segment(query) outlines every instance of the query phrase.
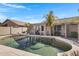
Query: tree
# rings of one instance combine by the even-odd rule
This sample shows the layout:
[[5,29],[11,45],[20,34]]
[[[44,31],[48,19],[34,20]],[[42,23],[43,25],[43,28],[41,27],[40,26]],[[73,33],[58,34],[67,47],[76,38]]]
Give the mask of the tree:
[[[54,27],[54,25],[55,17],[52,11],[50,11],[46,16],[46,25],[49,29],[50,35],[52,35],[52,27]],[[54,28],[53,29],[53,36],[54,34]]]
[[29,29],[31,25],[30,23],[25,23],[25,25],[27,28],[27,33],[29,33],[29,30],[31,29]]
[[25,23],[25,26],[29,27],[31,24],[29,23]]

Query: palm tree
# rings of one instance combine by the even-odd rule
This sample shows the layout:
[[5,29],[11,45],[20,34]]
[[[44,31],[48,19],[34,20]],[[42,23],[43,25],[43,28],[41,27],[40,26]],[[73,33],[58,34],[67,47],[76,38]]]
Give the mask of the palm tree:
[[[47,14],[46,19],[46,26],[48,27],[50,34],[51,36],[52,34],[52,27],[54,27],[54,25],[55,17],[52,11],[51,11]],[[53,29],[53,36],[54,34],[54,28]]]

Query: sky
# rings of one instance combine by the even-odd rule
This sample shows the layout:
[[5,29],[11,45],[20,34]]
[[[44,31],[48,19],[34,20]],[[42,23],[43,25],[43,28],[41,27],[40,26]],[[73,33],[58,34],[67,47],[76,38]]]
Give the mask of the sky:
[[53,11],[54,15],[58,17],[59,18],[65,18],[77,16],[79,15],[79,10],[78,12],[79,7],[79,3],[0,3],[0,22],[2,22],[6,20],[8,17],[8,19],[12,19],[20,21],[34,23],[38,23],[43,21],[46,19],[44,18],[48,13],[49,11]]

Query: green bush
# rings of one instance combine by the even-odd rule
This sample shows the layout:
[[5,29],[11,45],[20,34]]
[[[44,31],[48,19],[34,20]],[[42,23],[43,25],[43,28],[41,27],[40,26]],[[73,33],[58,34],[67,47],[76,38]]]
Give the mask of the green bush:
[[24,33],[25,33],[25,31],[21,32]]
[[62,34],[59,32],[55,32],[54,35],[56,36],[60,36]]
[[69,36],[72,38],[77,38],[78,37],[78,33],[76,32],[71,32]]

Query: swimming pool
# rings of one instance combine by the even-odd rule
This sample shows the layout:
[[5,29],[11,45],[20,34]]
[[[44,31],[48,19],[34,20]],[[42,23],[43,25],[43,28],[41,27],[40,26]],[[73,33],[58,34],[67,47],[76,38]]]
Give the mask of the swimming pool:
[[[0,40],[0,44],[12,47],[14,48],[20,49],[25,51],[27,51],[35,54],[43,55],[43,56],[56,56],[58,52],[59,53],[59,52],[64,52],[65,50],[60,48],[60,46],[57,47],[57,45],[59,43],[55,42],[56,40],[55,39],[53,40],[48,38],[44,38],[44,37],[43,38],[35,38],[35,37],[24,37],[20,39],[17,38],[15,39],[14,37],[7,37],[7,38]],[[70,49],[69,47],[64,47],[66,49],[66,51]],[[18,39],[17,41],[16,39]],[[60,42],[61,43],[61,42]],[[65,46],[65,45],[64,45]],[[63,46],[62,46],[63,47]],[[66,49],[67,48],[67,49]]]

